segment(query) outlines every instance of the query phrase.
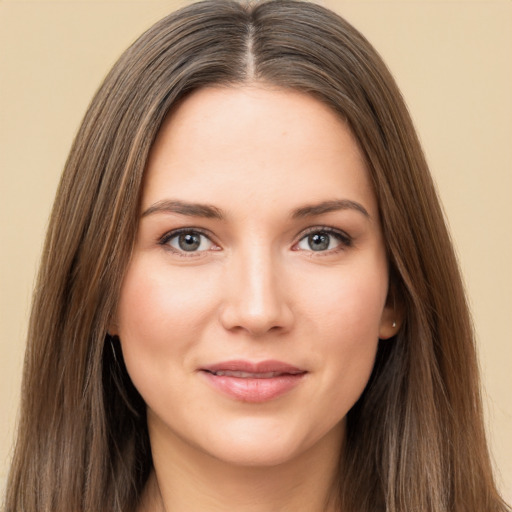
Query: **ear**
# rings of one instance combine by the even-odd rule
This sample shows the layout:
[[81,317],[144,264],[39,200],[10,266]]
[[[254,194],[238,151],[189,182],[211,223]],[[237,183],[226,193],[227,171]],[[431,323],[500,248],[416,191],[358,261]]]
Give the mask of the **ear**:
[[403,309],[401,302],[397,299],[394,291],[390,290],[385,306],[382,313],[379,330],[379,339],[388,339],[396,335],[402,325],[404,316]]

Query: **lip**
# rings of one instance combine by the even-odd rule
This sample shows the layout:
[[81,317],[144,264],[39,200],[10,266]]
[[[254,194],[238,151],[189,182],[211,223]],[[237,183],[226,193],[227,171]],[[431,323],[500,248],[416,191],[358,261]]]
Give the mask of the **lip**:
[[270,360],[255,362],[240,360],[232,360],[214,364],[201,368],[200,371],[208,383],[218,391],[230,397],[243,402],[260,403],[275,399],[291,391],[301,382],[307,371],[297,367],[280,361]]

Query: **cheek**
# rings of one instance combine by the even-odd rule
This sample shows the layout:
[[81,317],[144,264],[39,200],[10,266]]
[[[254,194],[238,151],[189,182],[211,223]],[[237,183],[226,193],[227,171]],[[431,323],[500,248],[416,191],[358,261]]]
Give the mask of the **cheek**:
[[215,286],[207,276],[202,276],[200,272],[178,272],[162,264],[158,265],[150,258],[139,257],[133,260],[129,267],[123,283],[117,312],[118,332],[127,369],[134,383],[144,397],[150,398],[155,389],[162,389],[170,384],[164,380],[178,378],[186,364],[189,351],[201,337],[201,332],[214,313],[214,298],[211,291]]
[[[317,368],[322,368],[325,390],[324,400],[333,405],[332,414],[334,419],[340,410],[344,415],[357,400],[364,389],[372,371],[378,346],[379,332],[382,314],[386,299],[388,283],[385,262],[382,264],[365,266],[364,271],[360,269],[351,269],[349,273],[342,270],[322,278],[317,273],[315,283],[309,282],[307,288],[312,291],[306,295],[301,294],[303,318],[310,318],[309,337],[316,340],[313,348],[317,363]],[[298,289],[296,293],[297,298],[300,293]]]
[[376,261],[373,265],[365,265],[360,268],[344,268],[321,275],[317,273],[295,290],[294,296],[301,302],[300,309],[323,331],[332,334],[331,338],[350,339],[363,341],[369,337],[377,340],[382,316],[386,300],[388,284],[387,271],[385,262]]
[[147,343],[155,343],[164,342],[166,346],[170,340],[177,337],[177,333],[186,332],[190,333],[211,315],[212,304],[215,300],[212,291],[215,287],[209,278],[189,269],[184,272],[173,272],[171,268],[157,267],[150,262],[135,261],[129,268],[122,287],[117,316],[121,339],[126,338],[136,338]]
[[[196,270],[188,269],[178,271],[156,258],[144,254],[133,259],[123,281],[117,313],[118,332],[124,359],[130,378],[148,405],[158,404],[162,397],[162,389],[169,393],[173,389],[180,389],[187,369],[191,350],[201,337],[204,326],[209,320],[214,310],[212,291],[215,287],[211,277],[205,276]],[[179,395],[173,400],[180,401]]]

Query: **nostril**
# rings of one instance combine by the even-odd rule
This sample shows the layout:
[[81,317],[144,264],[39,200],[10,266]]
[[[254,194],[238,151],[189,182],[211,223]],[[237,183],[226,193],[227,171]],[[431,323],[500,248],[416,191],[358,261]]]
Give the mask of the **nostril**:
[[239,303],[226,307],[221,313],[221,322],[224,328],[231,331],[243,331],[255,337],[261,336],[270,333],[276,334],[280,332],[288,331],[293,322],[293,316],[287,305],[283,305],[278,309],[255,312],[256,311],[244,310],[242,305]]
[[253,245],[247,247],[245,251],[241,251],[232,263],[225,281],[225,296],[220,313],[221,322],[224,328],[231,331],[244,332],[256,337],[271,333],[275,333],[287,331],[293,323],[293,317],[290,299],[283,281],[283,274],[278,267],[278,262],[274,260],[271,253],[265,244],[257,247]]

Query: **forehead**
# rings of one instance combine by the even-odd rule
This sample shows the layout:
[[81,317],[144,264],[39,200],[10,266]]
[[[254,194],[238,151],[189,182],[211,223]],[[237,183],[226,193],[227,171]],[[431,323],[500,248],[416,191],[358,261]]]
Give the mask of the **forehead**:
[[320,201],[344,197],[365,202],[367,209],[376,211],[375,199],[364,160],[355,138],[344,121],[330,108],[310,95],[263,85],[203,88],[192,93],[167,117],[160,130],[151,152],[147,167],[143,197],[143,206],[168,197],[194,201],[240,203],[260,208],[277,201],[292,208],[300,201]]

